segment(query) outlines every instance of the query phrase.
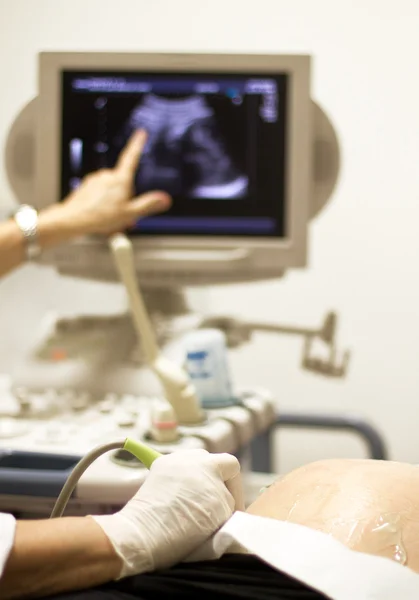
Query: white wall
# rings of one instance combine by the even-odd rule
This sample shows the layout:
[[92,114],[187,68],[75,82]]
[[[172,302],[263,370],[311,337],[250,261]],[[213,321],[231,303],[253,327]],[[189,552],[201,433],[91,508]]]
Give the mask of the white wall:
[[[232,358],[235,376],[244,383],[260,383],[275,390],[283,409],[343,410],[360,411],[379,425],[387,436],[393,458],[419,462],[419,446],[416,435],[419,394],[418,354],[419,322],[418,224],[419,216],[419,94],[418,71],[419,43],[419,5],[417,0],[340,0],[257,0],[212,0],[208,3],[189,0],[122,0],[105,3],[100,0],[0,0],[0,74],[1,80],[0,145],[4,144],[6,133],[17,111],[35,92],[35,54],[42,49],[99,49],[179,51],[247,51],[308,52],[315,56],[313,94],[333,120],[339,133],[343,155],[343,169],[334,200],[312,226],[310,269],[289,275],[284,281],[241,288],[212,290],[207,298],[215,310],[283,321],[316,324],[327,308],[336,308],[342,316],[340,341],[355,351],[349,378],[345,383],[325,381],[299,371],[300,341],[260,337]],[[52,272],[28,268],[3,281],[0,287],[0,367],[9,368],[46,306],[68,307],[68,295],[77,296],[78,306],[98,302],[105,288],[70,281],[60,286]],[[282,469],[328,454],[362,456],[363,447],[345,436],[289,435],[281,437]],[[3,168],[0,172],[0,209],[12,204],[12,199]],[[116,306],[121,299],[117,290],[105,291]]]

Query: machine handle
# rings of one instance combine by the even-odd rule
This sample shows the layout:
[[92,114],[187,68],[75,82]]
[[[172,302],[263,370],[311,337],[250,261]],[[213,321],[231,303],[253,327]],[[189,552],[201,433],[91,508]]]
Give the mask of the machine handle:
[[5,450],[0,453],[0,494],[9,495],[36,496],[40,497],[55,498],[59,494],[61,489],[79,458],[74,456],[47,454],[42,453],[10,450]]

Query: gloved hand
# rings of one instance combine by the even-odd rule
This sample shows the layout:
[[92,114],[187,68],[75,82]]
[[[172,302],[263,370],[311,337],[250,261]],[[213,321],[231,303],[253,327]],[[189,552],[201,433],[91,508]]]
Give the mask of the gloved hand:
[[184,559],[204,542],[229,519],[234,510],[234,500],[224,483],[239,474],[240,466],[236,458],[227,454],[211,454],[204,450],[184,450],[158,458],[151,467],[148,477],[137,493],[122,510],[113,515],[94,516],[95,521],[101,526],[123,563],[120,577],[142,573],[172,566]]

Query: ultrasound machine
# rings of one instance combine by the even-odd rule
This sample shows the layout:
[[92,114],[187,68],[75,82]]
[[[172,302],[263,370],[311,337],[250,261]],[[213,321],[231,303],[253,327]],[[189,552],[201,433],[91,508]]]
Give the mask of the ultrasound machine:
[[[127,289],[127,310],[115,315],[80,314],[70,318],[47,313],[28,352],[10,375],[0,379],[0,509],[31,516],[48,514],[71,467],[91,448],[124,435],[146,440],[162,453],[182,448],[205,448],[213,452],[235,452],[252,471],[271,471],[270,434],[278,422],[276,399],[256,382],[252,390],[234,386],[229,402],[199,404],[199,395],[193,394],[182,404],[175,404],[164,374],[186,389],[193,380],[193,370],[188,371],[183,340],[191,333],[207,329],[221,331],[230,349],[248,342],[254,330],[301,336],[305,341],[302,367],[330,377],[345,377],[348,355],[336,360],[335,338],[336,314],[328,314],[321,327],[308,329],[264,322],[245,322],[235,317],[193,313],[184,294],[189,286],[210,286],[281,278],[288,269],[306,267],[309,223],[321,210],[333,193],[339,170],[339,150],[336,135],[328,118],[310,96],[311,62],[310,56],[42,52],[38,59],[38,95],[18,114],[7,139],[6,164],[9,180],[19,202],[33,204],[38,210],[61,201],[89,172],[111,167],[133,130],[145,128],[149,137],[135,179],[135,194],[158,187],[172,194],[174,204],[166,214],[142,219],[126,233],[128,265],[123,278],[108,241],[99,237],[82,238],[44,253],[39,261],[56,269],[60,276],[112,282],[120,281]],[[128,500],[145,478],[145,468],[122,451],[101,457],[82,477],[69,504],[70,514],[112,510]],[[164,369],[153,368],[146,348],[151,339],[156,353],[164,357]],[[313,355],[312,344],[319,339],[331,350],[327,358]],[[380,442],[367,425],[351,424],[377,447]],[[314,419],[288,416],[288,425],[316,426]],[[136,321],[133,303],[143,316]]]

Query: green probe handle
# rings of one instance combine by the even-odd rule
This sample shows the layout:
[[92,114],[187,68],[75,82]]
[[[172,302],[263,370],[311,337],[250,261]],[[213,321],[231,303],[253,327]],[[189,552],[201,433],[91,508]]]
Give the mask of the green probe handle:
[[[122,449],[129,451],[132,454],[149,470],[154,461],[163,455],[147,445],[127,437]],[[245,509],[244,497],[242,481],[240,473],[236,476],[226,482],[226,486],[232,495],[235,501],[235,511],[244,511]]]
[[135,456],[148,470],[156,459],[163,455],[152,448],[142,443],[137,441],[130,438],[126,438],[123,449],[129,452]]

